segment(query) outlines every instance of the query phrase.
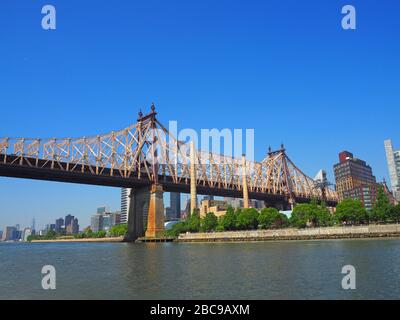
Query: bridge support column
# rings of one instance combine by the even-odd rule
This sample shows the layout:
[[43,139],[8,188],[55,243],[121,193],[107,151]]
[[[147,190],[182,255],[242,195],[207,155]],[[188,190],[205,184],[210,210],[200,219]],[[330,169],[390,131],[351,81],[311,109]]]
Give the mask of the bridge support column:
[[145,213],[144,211],[148,204],[150,199],[150,193],[148,187],[136,190],[132,188],[129,195],[130,200],[129,203],[127,225],[128,223],[128,231],[125,237],[125,241],[134,241],[138,238],[144,236],[145,228],[144,220],[143,218]]
[[194,143],[192,140],[190,143],[190,211],[189,215],[190,214],[197,210],[197,200],[196,181],[196,171],[195,164],[196,160],[195,153]]
[[248,194],[247,179],[246,164],[246,160],[245,155],[242,155],[242,179],[243,197],[243,207],[245,208],[249,208],[249,199]]
[[151,186],[150,195],[150,201],[149,206],[147,228],[145,235],[146,237],[153,238],[160,236],[163,236],[164,230],[165,232],[164,225],[164,216],[163,193],[163,189],[161,185],[155,184]]

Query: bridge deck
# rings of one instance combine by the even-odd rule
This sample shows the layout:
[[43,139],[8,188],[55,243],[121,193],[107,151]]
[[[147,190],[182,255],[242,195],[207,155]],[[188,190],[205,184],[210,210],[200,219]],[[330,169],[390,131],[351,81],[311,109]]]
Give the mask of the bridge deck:
[[[124,188],[131,188],[138,189],[150,186],[153,182],[146,176],[139,178],[136,174],[128,178],[121,175],[116,169],[112,176],[109,168],[103,168],[102,174],[93,174],[87,166],[78,165],[75,171],[65,171],[66,163],[58,163],[55,164],[50,161],[38,159],[38,165],[22,165],[12,162],[17,160],[16,156],[0,154],[0,176],[18,178],[72,183]],[[203,195],[211,195],[224,197],[243,198],[242,190],[213,187],[200,184],[196,186],[197,193]],[[164,191],[171,192],[190,193],[190,178],[186,179],[179,183],[174,182],[170,176],[158,176],[158,181],[163,187]],[[253,192],[249,191],[249,199],[264,200],[270,205],[288,203],[288,199],[286,195],[269,193]],[[309,198],[296,197],[295,202],[300,203],[310,202]],[[327,201],[327,206],[335,206],[337,201]],[[31,159],[30,163],[35,163],[36,159]]]

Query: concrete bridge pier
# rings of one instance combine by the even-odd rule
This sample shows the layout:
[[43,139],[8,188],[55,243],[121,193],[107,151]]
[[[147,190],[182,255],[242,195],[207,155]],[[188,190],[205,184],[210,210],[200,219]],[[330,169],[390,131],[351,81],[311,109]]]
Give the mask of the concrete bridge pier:
[[132,187],[129,197],[130,199],[128,211],[128,217],[127,221],[128,227],[128,231],[124,241],[134,241],[138,238],[144,236],[145,232],[144,216],[145,214],[144,210],[148,206],[150,199],[150,192],[148,186],[140,189],[133,189]]
[[164,235],[164,215],[163,194],[163,190],[162,186],[157,184],[152,184],[150,192],[150,199],[148,215],[147,229],[145,235],[146,237],[153,238],[159,237]]
[[152,186],[139,189],[131,189],[130,198],[130,203],[128,211],[128,231],[124,241],[134,241],[138,238],[144,236],[153,238],[155,237],[162,236],[164,232],[164,216],[163,193],[162,185],[154,184]]

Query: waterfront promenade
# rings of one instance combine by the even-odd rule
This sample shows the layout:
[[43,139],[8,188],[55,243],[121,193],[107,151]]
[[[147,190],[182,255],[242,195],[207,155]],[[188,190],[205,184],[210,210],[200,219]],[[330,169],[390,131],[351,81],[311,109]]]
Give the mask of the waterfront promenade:
[[197,233],[188,233],[179,235],[178,241],[187,242],[201,242],[224,241],[258,241],[281,240],[301,240],[324,239],[335,239],[358,238],[363,238],[400,237],[400,224],[393,224],[379,225],[369,224],[371,225],[355,226],[329,227],[300,229],[292,228],[268,230],[257,230],[235,231],[219,232]]

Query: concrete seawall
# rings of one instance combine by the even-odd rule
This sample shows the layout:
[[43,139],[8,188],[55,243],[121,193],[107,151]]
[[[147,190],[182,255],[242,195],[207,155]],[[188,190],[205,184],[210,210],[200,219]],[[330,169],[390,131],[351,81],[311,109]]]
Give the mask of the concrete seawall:
[[178,241],[187,242],[202,242],[225,241],[257,241],[280,240],[302,240],[323,239],[368,238],[395,237],[400,237],[400,224],[389,224],[387,225],[376,225],[356,226],[334,227],[315,228],[297,229],[293,228],[269,230],[230,231],[226,232],[194,233],[181,234],[178,239]]

